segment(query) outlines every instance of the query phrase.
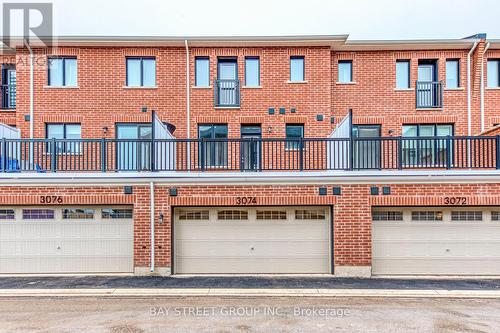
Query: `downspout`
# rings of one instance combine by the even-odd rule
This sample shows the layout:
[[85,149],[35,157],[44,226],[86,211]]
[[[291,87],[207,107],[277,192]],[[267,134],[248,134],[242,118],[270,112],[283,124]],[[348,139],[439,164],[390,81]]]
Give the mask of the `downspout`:
[[485,129],[485,125],[484,106],[484,57],[487,51],[490,46],[490,43],[488,42],[483,52],[481,67],[481,73],[480,78],[481,82],[480,95],[480,107],[481,127],[481,131],[482,133]]
[[27,40],[25,38],[24,43],[28,50],[30,54],[30,107],[30,139],[34,139],[34,53]]
[[187,126],[186,131],[186,136],[188,140],[187,145],[187,168],[189,172],[191,164],[190,161],[190,141],[189,143],[190,135],[190,60],[188,40],[186,38],[185,43],[186,57],[186,122]]
[[[471,68],[470,70],[471,62],[471,56],[478,44],[477,40],[467,55],[467,108],[468,130],[468,136],[471,136],[471,131],[472,133],[471,126],[472,119],[471,102]],[[469,148],[469,152],[470,154],[470,150]]]
[[150,183],[150,219],[151,241],[150,239],[151,247],[151,254],[150,271],[153,273],[155,270],[155,223],[154,225],[155,217],[155,204],[154,187],[154,183],[152,180]]

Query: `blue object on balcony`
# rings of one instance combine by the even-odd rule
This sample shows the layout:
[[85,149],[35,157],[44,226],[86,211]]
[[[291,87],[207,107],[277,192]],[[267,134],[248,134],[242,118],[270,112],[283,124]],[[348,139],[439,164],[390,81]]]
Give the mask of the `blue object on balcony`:
[[42,168],[41,167],[39,164],[36,164],[35,167],[37,173],[46,173],[46,170]]
[[4,171],[11,173],[20,172],[20,169],[19,164],[17,160],[7,160],[6,170]]
[[269,108],[268,111],[269,116],[270,115],[274,115],[275,113],[275,109],[273,108]]
[[285,108],[280,108],[279,111],[279,113],[284,115],[286,111]]

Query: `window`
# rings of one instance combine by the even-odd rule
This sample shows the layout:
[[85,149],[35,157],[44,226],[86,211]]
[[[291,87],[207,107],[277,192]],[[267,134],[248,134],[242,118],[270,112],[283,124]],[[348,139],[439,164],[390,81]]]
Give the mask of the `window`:
[[[453,125],[447,124],[418,124],[416,125],[404,125],[402,129],[403,143],[403,164],[407,166],[445,166],[448,160],[453,161],[453,148],[448,153],[446,146],[446,139],[438,137],[453,136]],[[409,139],[412,137],[419,137],[422,139]]]
[[23,219],[31,219],[35,220],[46,219],[54,219],[54,213],[55,213],[53,209],[23,209],[22,211],[22,215]]
[[245,60],[245,86],[250,87],[256,87],[260,86],[260,61],[258,57],[246,57]]
[[199,160],[202,167],[208,166],[209,167],[220,167],[227,166],[228,158],[228,143],[224,140],[220,141],[212,139],[227,139],[228,135],[228,127],[224,124],[206,124],[204,125],[199,125],[198,130],[200,139],[208,139],[202,142],[203,147],[199,151]]
[[287,124],[286,127],[286,138],[287,140],[285,144],[285,148],[288,149],[299,149],[301,144],[300,139],[304,137],[304,125],[300,124],[301,125],[293,124]]
[[48,57],[48,85],[51,86],[62,87],[66,86],[71,87],[77,87],[77,61],[76,57]]
[[248,220],[248,211],[232,210],[224,210],[222,211],[218,211],[218,219],[221,220]]
[[301,82],[305,81],[305,58],[302,56],[294,56],[290,57],[290,81],[293,82]]
[[483,219],[482,211],[452,211],[451,214],[451,220],[454,221],[482,221]]
[[126,85],[130,87],[154,87],[156,84],[156,62],[155,58],[149,57],[126,57]]
[[[81,124],[46,124],[46,138],[49,139],[55,138],[56,139],[71,139],[69,140],[81,139]],[[56,144],[56,153],[73,153],[78,154],[81,150],[81,142],[75,141],[61,142],[57,141]],[[47,151],[52,153],[51,149],[51,143],[48,143]]]
[[13,209],[3,209],[1,210],[0,211],[0,220],[14,220],[15,218],[15,214]]
[[410,61],[408,60],[397,60],[396,63],[396,88],[399,89],[406,89],[410,88]]
[[459,60],[453,59],[455,60],[447,60],[446,63],[446,87],[449,88],[458,88],[460,84],[459,79]]
[[194,211],[190,210],[181,210],[179,214],[179,220],[208,220],[209,218],[209,211],[207,210]]
[[442,221],[443,219],[443,213],[440,211],[413,211],[412,214],[412,221]]
[[487,86],[493,88],[500,87],[500,59],[489,59],[487,63]]
[[494,221],[500,221],[500,211],[492,211],[491,214],[491,220]]
[[295,218],[298,220],[324,220],[326,216],[325,211],[324,209],[307,209],[303,210],[295,210]]
[[286,211],[280,210],[257,210],[256,215],[256,219],[259,220],[285,220],[287,219],[287,215]]
[[93,219],[94,217],[94,209],[80,208],[68,208],[62,210],[62,218],[65,219]]
[[372,220],[375,221],[402,221],[403,219],[403,213],[400,211],[374,211],[372,214]]
[[131,209],[125,209],[103,208],[101,214],[102,212],[102,218],[105,219],[131,219],[133,216],[133,210]]
[[209,62],[209,58],[207,57],[196,57],[195,60],[195,86],[200,87],[209,87],[210,85],[210,81],[209,76],[210,78],[209,69],[210,67]]
[[338,82],[341,83],[348,83],[352,82],[352,60],[339,60],[338,63]]

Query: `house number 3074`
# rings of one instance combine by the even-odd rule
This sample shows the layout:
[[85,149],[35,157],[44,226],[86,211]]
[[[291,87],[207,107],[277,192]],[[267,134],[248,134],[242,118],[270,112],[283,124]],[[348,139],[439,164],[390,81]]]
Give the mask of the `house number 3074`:
[[244,205],[257,204],[257,199],[258,198],[249,196],[247,197],[236,197],[236,204],[239,205]]

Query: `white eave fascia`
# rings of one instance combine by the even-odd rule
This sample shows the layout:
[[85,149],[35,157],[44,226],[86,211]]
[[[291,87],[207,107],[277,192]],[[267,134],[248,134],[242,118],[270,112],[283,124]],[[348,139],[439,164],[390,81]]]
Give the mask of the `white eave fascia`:
[[500,49],[500,39],[490,39],[492,40],[488,40],[486,41],[490,43],[490,45],[489,50],[498,49]]
[[[165,47],[184,47],[184,41],[188,40],[191,47],[234,47],[293,46],[312,46],[335,47],[345,42],[348,35],[299,35],[295,36],[53,36],[51,46],[58,47]],[[46,45],[37,40],[31,42],[32,47],[45,47]],[[17,46],[22,47],[22,39],[14,37],[12,39]]]
[[449,49],[466,50],[471,48],[472,46],[479,39],[431,39],[427,40],[348,40],[343,44],[333,49],[336,51],[373,51],[396,50],[434,50]]

